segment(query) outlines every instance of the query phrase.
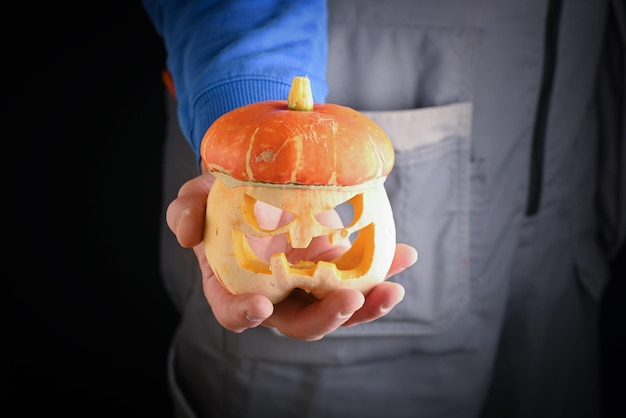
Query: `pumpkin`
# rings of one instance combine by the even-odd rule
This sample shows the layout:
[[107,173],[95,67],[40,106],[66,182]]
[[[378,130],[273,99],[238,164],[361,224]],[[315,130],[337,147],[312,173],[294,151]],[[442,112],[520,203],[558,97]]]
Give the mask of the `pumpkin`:
[[[204,246],[207,258],[219,282],[233,294],[252,292],[264,294],[274,303],[280,302],[295,289],[302,289],[320,300],[335,288],[354,288],[367,295],[372,287],[385,279],[395,252],[395,225],[392,211],[384,186],[385,179],[393,167],[395,157],[393,147],[386,133],[373,121],[360,112],[346,106],[313,103],[309,77],[294,77],[287,100],[264,101],[243,106],[221,116],[205,131],[200,150],[203,164],[216,178],[207,200]],[[259,242],[282,239],[290,249],[305,249],[317,240],[326,239],[335,245],[355,236],[341,255],[328,260],[290,259],[284,251],[264,255]],[[353,209],[352,219],[346,225],[321,221],[321,215],[346,204]],[[264,215],[271,207],[279,214],[269,222]]]

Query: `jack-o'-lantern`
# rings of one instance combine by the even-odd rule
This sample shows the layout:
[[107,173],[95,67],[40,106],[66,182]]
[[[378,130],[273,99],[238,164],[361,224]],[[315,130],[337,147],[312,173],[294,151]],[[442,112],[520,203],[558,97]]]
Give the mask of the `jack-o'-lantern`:
[[[388,137],[378,125],[360,112],[342,105],[313,103],[309,79],[305,77],[295,77],[287,100],[258,102],[238,108],[217,119],[206,132],[201,145],[201,155],[204,166],[217,177],[208,197],[204,243],[207,258],[219,282],[233,294],[252,292],[264,294],[274,303],[281,301],[295,289],[301,289],[321,299],[335,288],[352,288],[367,294],[372,287],[385,279],[395,252],[395,226],[391,207],[383,184],[394,163],[394,150]],[[292,259],[286,252],[293,249],[305,249],[315,241],[328,240],[329,244],[345,243],[350,237],[351,241],[345,251],[331,259]],[[344,204],[352,206],[352,217],[345,225],[321,221],[324,215]],[[268,254],[266,240],[281,241],[284,248]]]

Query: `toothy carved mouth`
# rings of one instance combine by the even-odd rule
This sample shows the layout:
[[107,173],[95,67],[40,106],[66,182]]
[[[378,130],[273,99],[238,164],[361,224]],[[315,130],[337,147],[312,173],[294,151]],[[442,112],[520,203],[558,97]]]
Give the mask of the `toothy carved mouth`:
[[[233,246],[237,248],[234,252],[241,268],[260,274],[274,275],[293,274],[311,276],[328,273],[343,279],[347,279],[360,277],[370,269],[374,250],[374,225],[370,224],[359,231],[358,235],[350,248],[341,255],[331,260],[302,260],[295,262],[290,262],[285,252],[273,254],[269,258],[255,252],[247,236],[242,231],[233,230]],[[253,239],[268,239],[272,238],[258,238]]]

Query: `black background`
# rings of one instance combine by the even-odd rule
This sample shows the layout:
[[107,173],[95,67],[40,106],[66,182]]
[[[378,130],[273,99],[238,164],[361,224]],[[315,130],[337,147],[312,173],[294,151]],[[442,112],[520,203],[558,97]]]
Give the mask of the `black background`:
[[[49,412],[69,416],[118,416],[130,413],[142,416],[172,416],[166,380],[166,351],[178,317],[162,287],[158,267],[158,235],[163,216],[161,212],[160,170],[164,123],[163,90],[160,73],[165,61],[164,48],[137,0],[97,2],[28,2],[24,8],[5,9],[3,26],[4,52],[4,101],[5,184],[10,192],[5,195],[5,246],[9,248],[4,281],[8,286],[5,323],[10,332],[6,337],[9,401],[22,414]],[[604,396],[609,418],[625,408],[617,405],[625,385],[609,381],[623,378],[623,344],[624,279],[612,282],[606,294],[601,327]],[[624,276],[624,256],[615,266],[615,273]]]
[[[158,267],[158,229],[163,220],[161,209],[160,171],[164,123],[164,92],[160,74],[165,62],[163,47],[138,1],[126,0],[100,2],[24,2],[24,8],[3,13],[5,27],[4,44],[9,46],[10,59],[4,59],[6,90],[5,109],[10,108],[7,120],[13,131],[3,139],[19,150],[19,156],[4,152],[4,161],[20,167],[19,175],[12,168],[5,180],[19,184],[20,192],[11,197],[6,224],[15,231],[17,240],[6,242],[16,253],[7,261],[15,266],[8,277],[12,307],[4,317],[13,331],[9,342],[9,401],[16,403],[17,416],[36,416],[47,411],[64,416],[172,416],[166,380],[166,350],[178,317],[162,287]],[[12,212],[24,218],[16,225]]]

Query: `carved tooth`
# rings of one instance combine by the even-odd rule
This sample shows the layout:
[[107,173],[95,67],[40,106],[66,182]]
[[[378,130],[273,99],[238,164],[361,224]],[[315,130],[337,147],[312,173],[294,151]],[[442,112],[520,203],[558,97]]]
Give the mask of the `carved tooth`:
[[274,275],[283,275],[279,277],[285,277],[289,272],[289,264],[286,257],[284,252],[271,256],[270,261],[270,268]]
[[320,261],[317,263],[317,267],[313,275],[316,279],[321,276],[324,277],[338,277],[338,273],[336,265],[333,263],[324,261]]

